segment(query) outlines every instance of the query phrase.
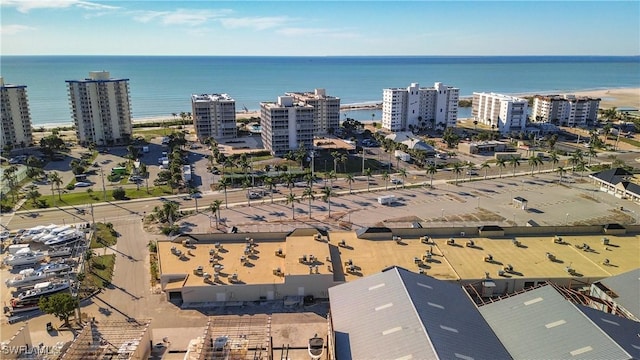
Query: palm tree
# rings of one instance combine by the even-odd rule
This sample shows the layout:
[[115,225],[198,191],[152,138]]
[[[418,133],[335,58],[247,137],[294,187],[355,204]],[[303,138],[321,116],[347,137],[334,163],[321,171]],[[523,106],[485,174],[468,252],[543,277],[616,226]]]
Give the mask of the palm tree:
[[388,181],[390,178],[389,174],[385,169],[382,174],[382,178],[385,182],[385,190],[388,190]]
[[331,188],[329,187],[324,187],[322,190],[322,200],[328,203],[328,217],[331,218],[331,197],[333,194],[333,192]]
[[484,180],[486,180],[488,171],[490,169],[490,165],[488,161],[485,161],[480,165],[480,169],[485,171],[484,176]]
[[349,186],[349,194],[353,193],[352,192],[352,184],[355,180],[355,178],[353,174],[349,173],[347,174],[346,175],[345,180],[348,182]]
[[294,206],[295,202],[299,202],[299,200],[294,193],[292,193],[292,192],[288,194],[286,198],[286,202],[287,204],[291,204],[292,214],[292,219],[296,220],[295,219],[295,208]]
[[453,164],[453,170],[455,174],[455,185],[459,184],[458,183],[458,177],[462,171],[463,165],[459,162],[457,162]]
[[309,213],[309,218],[313,217],[312,216],[312,210],[311,212],[312,206],[312,201],[315,200],[315,193],[311,187],[306,187],[301,197],[304,201],[304,199],[308,199]]
[[528,163],[531,168],[531,175],[533,175],[535,167],[537,167],[540,163],[541,161],[539,157],[534,155],[528,158]]
[[338,151],[334,151],[330,154],[333,159],[334,167],[334,173],[337,172],[337,164],[340,154]]
[[571,156],[569,160],[569,161],[572,165],[572,172],[575,173],[575,168],[579,163],[583,161],[583,155],[581,151],[582,150],[576,150]]
[[468,173],[469,181],[471,181],[471,176],[474,170],[475,166],[475,164],[469,161],[465,163],[465,165],[468,170],[467,173]]
[[333,188],[333,180],[336,179],[337,179],[337,175],[335,171],[330,171],[327,175],[328,178],[330,183],[330,187]]
[[406,169],[398,169],[398,173],[403,179],[402,187],[403,189],[405,188],[405,184],[407,176],[408,176],[407,171]]
[[597,156],[597,152],[593,147],[589,148],[587,152],[588,156],[588,164],[590,167],[592,158],[598,157]]
[[178,203],[177,203],[173,201],[168,201],[163,204],[162,211],[164,218],[168,221],[170,226],[173,226],[174,220],[177,216],[179,207]]
[[342,153],[338,159],[338,162],[343,164],[343,172],[347,173],[346,167],[346,163],[348,159],[348,158],[347,154]]
[[25,196],[27,200],[31,200],[34,206],[38,205],[37,204],[38,198],[42,195],[34,188],[33,188],[27,192]]
[[222,202],[221,200],[217,199],[210,204],[210,209],[213,215],[215,216],[216,228],[216,229],[220,228],[218,226],[219,218],[219,214]]
[[437,172],[437,167],[434,163],[430,163],[427,167],[426,170],[426,174],[430,176],[430,187],[433,187],[433,178],[434,176]]
[[291,173],[285,173],[283,177],[284,182],[286,183],[290,190],[290,193],[294,192],[293,191],[293,187],[295,183],[296,179],[295,175]]
[[560,166],[555,170],[560,174],[560,178],[559,182],[562,183],[563,178],[563,174],[567,171],[561,166]]
[[496,160],[496,166],[498,166],[499,170],[499,177],[500,179],[502,175],[502,171],[506,166],[506,160],[503,158],[501,157]]
[[221,177],[218,183],[218,189],[222,189],[224,191],[225,203],[225,208],[228,209],[227,189],[230,185],[231,183],[230,179],[226,177]]
[[61,200],[61,191],[60,186],[63,182],[59,174],[55,171],[48,173],[49,181],[51,182],[52,190],[52,194],[53,192],[53,187],[55,184],[59,196],[59,200]]
[[549,160],[552,164],[552,168],[556,166],[559,162],[559,157],[556,151],[551,151],[549,155]]
[[515,173],[516,169],[520,164],[520,159],[512,155],[510,157],[508,161],[509,163],[513,168],[513,176],[515,176]]
[[271,204],[273,204],[273,190],[275,186],[274,178],[269,176],[265,178],[264,181],[265,186],[269,189],[271,201]]
[[365,175],[367,178],[367,192],[370,192],[370,180],[372,176],[372,172],[370,168],[366,168],[365,171]]

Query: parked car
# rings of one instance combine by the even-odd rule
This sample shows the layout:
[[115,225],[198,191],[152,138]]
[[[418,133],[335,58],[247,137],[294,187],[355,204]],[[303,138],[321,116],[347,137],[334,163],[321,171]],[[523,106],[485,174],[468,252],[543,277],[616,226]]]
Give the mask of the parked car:
[[466,175],[475,176],[479,175],[478,174],[478,172],[474,170],[468,170],[466,173]]
[[93,185],[92,183],[88,182],[77,182],[73,185],[77,188],[78,187],[89,187]]
[[393,184],[397,184],[396,185],[402,184],[402,180],[401,179],[393,178],[389,181]]

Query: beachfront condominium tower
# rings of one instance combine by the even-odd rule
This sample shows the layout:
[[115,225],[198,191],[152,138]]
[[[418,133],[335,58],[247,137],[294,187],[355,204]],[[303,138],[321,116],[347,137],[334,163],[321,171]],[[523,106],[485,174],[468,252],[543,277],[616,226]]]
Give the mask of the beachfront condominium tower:
[[98,145],[110,145],[127,143],[131,139],[132,129],[128,79],[111,79],[109,72],[103,71],[89,72],[89,78],[82,80],[67,80],[73,120],[75,125],[78,142],[83,145],[94,143]]
[[531,121],[539,123],[551,123],[555,125],[574,127],[576,126],[581,127],[593,125],[597,119],[597,111],[599,107],[600,98],[578,97],[574,95],[536,95],[534,98]]
[[235,100],[227,94],[204,94],[200,95],[191,95],[192,111],[194,121],[194,125],[197,137],[201,143],[205,142],[209,138],[217,139],[235,138],[237,134]]
[[293,97],[294,101],[303,103],[314,107],[314,135],[324,135],[332,133],[340,127],[340,98],[326,95],[325,89],[315,89],[314,92],[306,92],[302,93],[298,92],[289,92],[284,94]]
[[497,130],[503,134],[514,131],[520,132],[525,130],[527,118],[528,106],[528,101],[526,99],[495,93],[474,92],[473,96],[472,115],[474,120],[491,127],[492,130]]
[[260,118],[262,133],[263,146],[275,156],[282,156],[289,151],[294,151],[301,146],[308,150],[312,149],[314,133],[314,120],[315,110],[313,106],[295,102],[292,96],[279,96],[277,102],[264,102],[260,103]]
[[459,89],[438,83],[430,88],[420,87],[418,83],[412,83],[408,88],[389,88],[383,90],[382,127],[391,131],[403,131],[417,129],[436,129],[443,130],[448,127],[455,127],[457,120],[458,109]]
[[2,77],[0,77],[1,119],[1,132],[0,143],[3,148],[29,147],[32,143],[32,134],[31,119],[25,85],[17,85],[5,84]]

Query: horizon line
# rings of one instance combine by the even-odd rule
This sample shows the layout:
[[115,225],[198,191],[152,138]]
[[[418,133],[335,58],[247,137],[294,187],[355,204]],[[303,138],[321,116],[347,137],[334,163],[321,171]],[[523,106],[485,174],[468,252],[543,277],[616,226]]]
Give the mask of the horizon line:
[[471,58],[504,57],[630,57],[640,57],[640,54],[630,55],[591,55],[587,54],[563,55],[552,54],[540,55],[541,54],[533,55],[227,55],[201,55],[179,54],[2,54],[1,57],[17,57],[21,56],[38,57],[52,56],[61,57],[65,56],[102,57],[193,57],[275,57],[273,58],[282,57],[319,58],[354,58],[363,57],[394,58],[402,57],[403,58],[419,58],[423,57],[438,58]]

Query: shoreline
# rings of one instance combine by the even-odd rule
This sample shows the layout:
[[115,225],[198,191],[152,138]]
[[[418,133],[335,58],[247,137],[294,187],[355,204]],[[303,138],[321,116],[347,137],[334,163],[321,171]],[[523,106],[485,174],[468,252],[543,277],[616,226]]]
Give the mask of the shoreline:
[[[640,87],[635,87],[631,88],[625,87],[596,88],[577,90],[553,91],[544,91],[517,93],[506,94],[508,95],[522,97],[538,95],[562,95],[569,94],[580,96],[596,97],[601,99],[600,108],[633,108],[640,111]],[[340,111],[373,110],[382,110],[382,102],[377,100],[370,101],[355,103],[341,104]],[[177,120],[169,114],[165,116],[156,116],[136,118],[132,118],[132,124],[141,124],[155,122],[169,122]],[[31,124],[34,129],[44,128],[46,130],[62,127],[70,127],[74,124],[70,122],[59,123]],[[253,117],[259,117],[260,110],[251,110],[247,112],[236,112],[237,119],[245,119]],[[460,96],[458,100],[471,100],[474,96]]]

